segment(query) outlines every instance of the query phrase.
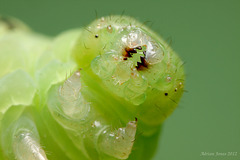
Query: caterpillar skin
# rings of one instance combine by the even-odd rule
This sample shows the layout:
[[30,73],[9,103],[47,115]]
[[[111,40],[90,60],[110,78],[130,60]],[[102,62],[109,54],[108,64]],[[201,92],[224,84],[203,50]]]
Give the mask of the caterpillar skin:
[[114,160],[120,159],[137,160],[150,160],[154,154],[157,145],[162,123],[176,108],[183,93],[185,75],[184,77],[183,63],[178,56],[162,38],[141,23],[130,17],[124,16],[109,16],[95,20],[87,27],[64,32],[55,38],[52,38],[35,33],[17,19],[0,17],[0,121],[0,140],[1,146],[0,159],[37,160]]

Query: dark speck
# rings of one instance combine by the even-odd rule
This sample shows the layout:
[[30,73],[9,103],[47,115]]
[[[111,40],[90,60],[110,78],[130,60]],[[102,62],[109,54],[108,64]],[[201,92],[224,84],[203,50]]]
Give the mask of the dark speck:
[[135,119],[136,123],[138,120],[136,116]]

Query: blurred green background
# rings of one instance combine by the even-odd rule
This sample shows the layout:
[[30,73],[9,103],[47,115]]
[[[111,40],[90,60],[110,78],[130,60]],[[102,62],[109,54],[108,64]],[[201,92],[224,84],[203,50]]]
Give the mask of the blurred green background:
[[[225,1],[217,0],[213,1],[171,0],[162,1],[144,0],[133,1],[127,0],[110,1],[76,0],[4,0],[0,0],[0,14],[5,15],[10,15],[19,18],[36,31],[42,33],[49,35],[54,36],[63,31],[71,28],[82,27],[95,19],[95,9],[99,17],[111,14],[121,14],[125,9],[125,14],[135,17],[143,22],[150,21],[149,26],[153,21],[152,29],[159,33],[165,39],[172,42],[172,46],[179,54],[186,63],[185,67],[187,76],[186,89],[189,93],[185,93],[179,106],[173,114],[165,122],[158,149],[154,160],[206,160],[210,159],[223,160],[240,160],[240,49],[240,1],[227,0]],[[202,152],[213,153],[219,152],[223,153],[234,152],[238,152],[238,156],[201,156]]]

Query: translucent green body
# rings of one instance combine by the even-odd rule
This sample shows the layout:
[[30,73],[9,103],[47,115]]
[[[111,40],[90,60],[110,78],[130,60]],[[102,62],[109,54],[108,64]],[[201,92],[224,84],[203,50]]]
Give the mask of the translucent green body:
[[[0,159],[48,159],[57,160],[61,159],[84,160],[92,159],[96,160],[119,159],[144,160],[151,159],[155,151],[162,123],[176,107],[183,93],[184,79],[183,63],[172,49],[157,35],[145,26],[133,19],[128,17],[113,16],[99,19],[95,21],[87,27],[77,30],[72,30],[62,33],[54,39],[42,36],[32,32],[19,22],[12,20],[7,23],[0,24],[0,90],[1,146]],[[9,29],[9,23],[16,23],[17,28]]]

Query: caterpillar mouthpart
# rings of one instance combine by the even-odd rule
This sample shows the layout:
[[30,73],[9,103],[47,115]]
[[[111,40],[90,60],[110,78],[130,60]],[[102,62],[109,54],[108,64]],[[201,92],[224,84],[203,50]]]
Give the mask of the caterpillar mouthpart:
[[[111,17],[106,17],[96,20],[84,29],[73,50],[73,56],[79,67],[83,68],[83,70],[91,70],[98,78],[92,78],[95,84],[103,86],[103,90],[123,99],[123,100],[132,105],[141,109],[140,117],[143,116],[146,123],[159,124],[172,112],[177,105],[183,92],[185,76],[184,77],[183,63],[178,56],[161,37],[139,22],[132,18],[124,16],[115,16]],[[89,72],[88,75],[93,74]]]

